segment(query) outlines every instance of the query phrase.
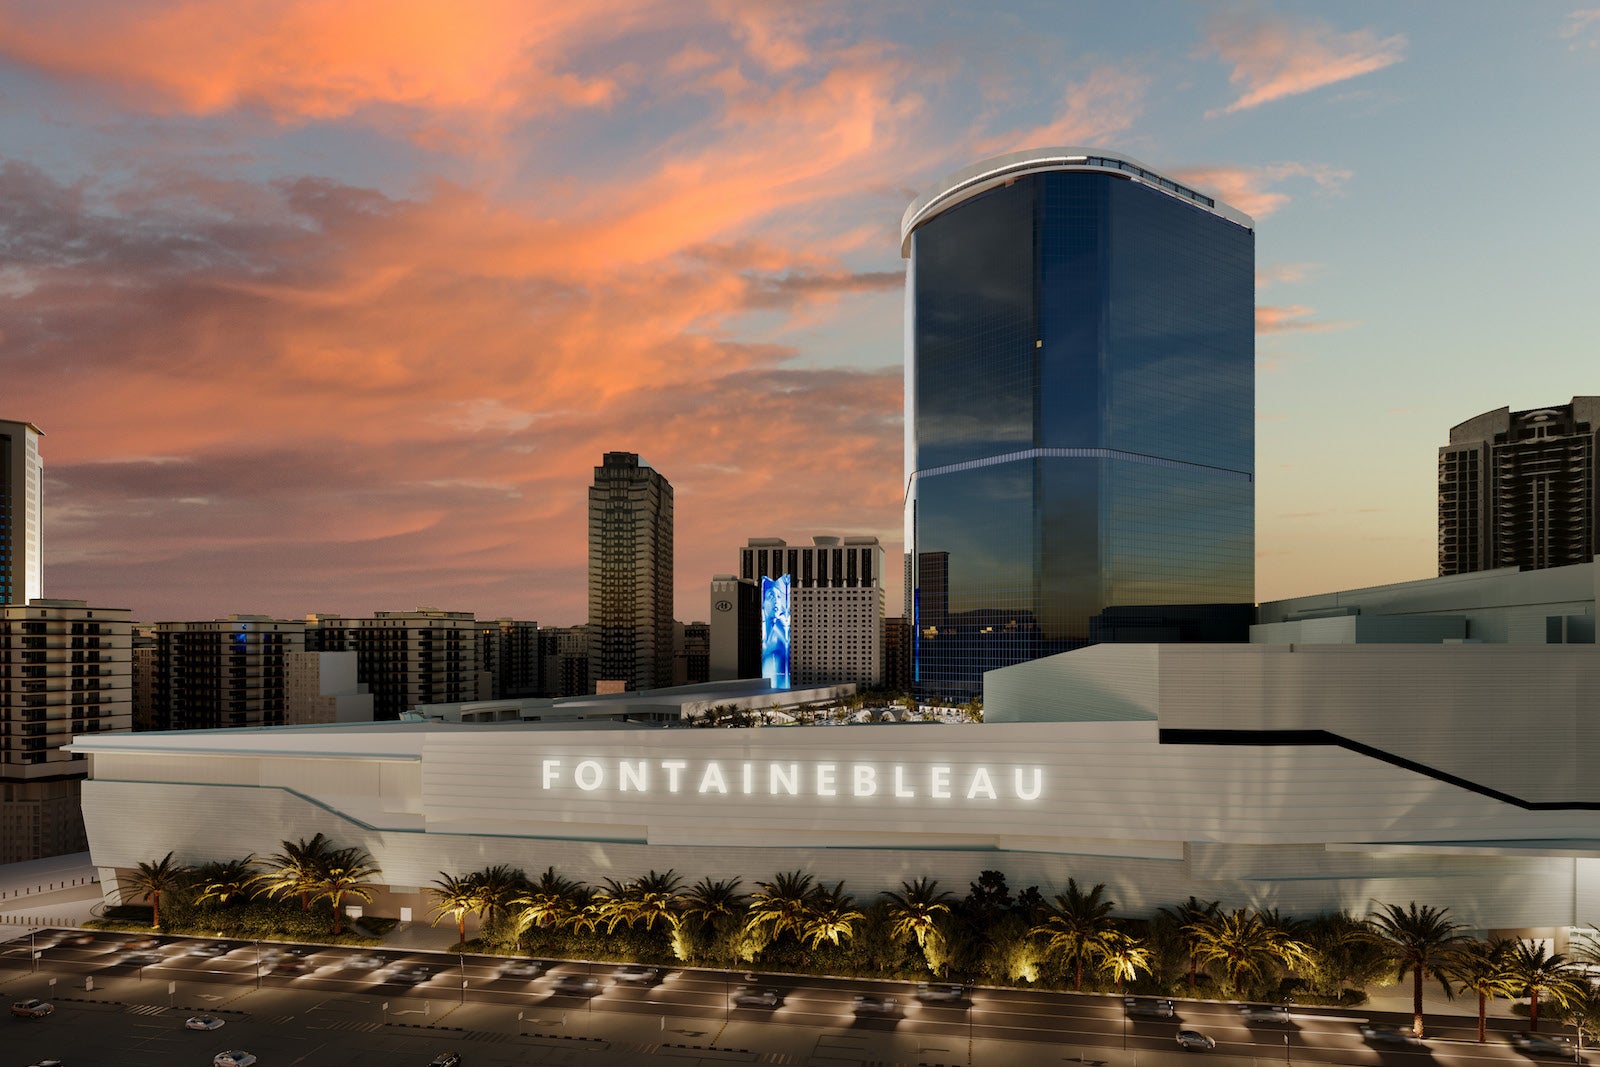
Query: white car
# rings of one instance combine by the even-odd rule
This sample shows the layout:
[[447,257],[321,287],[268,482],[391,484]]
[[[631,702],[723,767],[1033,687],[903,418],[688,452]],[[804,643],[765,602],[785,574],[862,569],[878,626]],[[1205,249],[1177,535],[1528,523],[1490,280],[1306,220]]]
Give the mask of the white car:
[[567,974],[557,977],[555,987],[558,993],[570,995],[592,995],[598,992],[601,984],[597,978],[583,974]]
[[613,972],[614,979],[621,982],[636,984],[654,984],[662,978],[662,970],[658,968],[635,965],[621,966]]
[[500,977],[527,979],[537,978],[543,971],[544,965],[539,961],[527,959],[512,960],[502,967],[500,973]]
[[1179,1030],[1176,1036],[1176,1043],[1186,1051],[1197,1052],[1205,1052],[1215,1048],[1216,1040],[1200,1031],[1187,1029]]
[[774,989],[744,986],[740,986],[734,992],[732,997],[734,1005],[742,1007],[762,1007],[771,1008],[776,1007],[780,999],[778,993]]
[[956,1004],[963,1003],[968,995],[967,987],[961,984],[920,983],[914,995],[916,1000],[925,1004]]
[[213,1067],[251,1067],[258,1061],[256,1056],[244,1050],[229,1050],[217,1054],[213,1060]]
[[898,1003],[895,997],[876,994],[858,994],[853,997],[853,1010],[859,1014],[892,1015],[898,1013]]
[[217,1029],[224,1025],[224,1020],[211,1015],[202,1015],[188,1018],[184,1025],[186,1029],[198,1031],[209,1031]]
[[1248,1023],[1259,1023],[1286,1024],[1290,1022],[1290,1009],[1286,1006],[1261,1005],[1253,1004],[1243,1004],[1238,1007],[1238,1011],[1242,1019]]

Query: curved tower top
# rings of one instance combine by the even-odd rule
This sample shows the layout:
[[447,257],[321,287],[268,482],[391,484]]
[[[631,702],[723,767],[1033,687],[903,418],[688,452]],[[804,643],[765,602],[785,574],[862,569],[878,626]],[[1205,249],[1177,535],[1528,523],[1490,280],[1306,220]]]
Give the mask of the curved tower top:
[[943,178],[931,192],[911,202],[901,223],[901,258],[909,258],[911,233],[920,225],[952,207],[993,188],[1006,184],[1021,176],[1048,171],[1099,171],[1138,183],[1188,202],[1253,232],[1256,225],[1252,217],[1224,203],[1159,174],[1132,157],[1084,147],[1047,147],[1019,151],[983,159]]

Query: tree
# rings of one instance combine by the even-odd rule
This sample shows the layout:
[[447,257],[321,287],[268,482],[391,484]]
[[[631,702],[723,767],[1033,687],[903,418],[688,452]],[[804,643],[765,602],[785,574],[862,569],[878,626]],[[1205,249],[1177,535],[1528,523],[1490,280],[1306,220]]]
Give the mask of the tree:
[[652,870],[645,876],[634,879],[628,886],[633,903],[634,921],[642,923],[646,930],[653,930],[656,922],[663,921],[673,927],[678,921],[682,904],[681,891],[682,879],[670,868],[667,872],[659,874]]
[[1587,981],[1578,981],[1575,987],[1575,992],[1560,1009],[1561,1017],[1576,1029],[1578,1037],[1578,1054],[1574,1062],[1582,1062],[1581,1055],[1585,1038],[1592,1040],[1600,1033],[1600,990]]
[[589,901],[581,883],[559,876],[551,865],[526,891],[511,901],[511,907],[517,910],[515,921],[515,932],[519,936],[530,928],[555,928],[575,922]]
[[738,879],[714,880],[705,877],[681,895],[680,922],[697,921],[704,927],[709,927],[716,940],[716,944],[727,948],[727,958],[732,959],[731,933],[734,921],[746,911],[746,896],[737,891],[742,881]]
[[467,913],[479,910],[482,900],[479,882],[476,874],[458,878],[441,871],[440,876],[425,890],[436,899],[432,909],[435,916],[431,925],[435,926],[447,916],[452,917],[458,924],[458,943],[465,944],[465,917]]
[[914,882],[902,882],[902,892],[885,892],[890,922],[890,936],[898,942],[914,936],[919,948],[925,949],[930,938],[937,942],[943,939],[938,924],[950,911],[949,901],[955,900],[952,893],[937,890],[938,881],[923,877]]
[[1117,924],[1111,913],[1115,906],[1113,901],[1101,898],[1105,888],[1104,883],[1095,885],[1088,893],[1082,892],[1073,878],[1069,879],[1066,893],[1056,895],[1054,904],[1045,906],[1045,919],[1031,930],[1030,934],[1047,938],[1046,954],[1060,957],[1064,964],[1074,967],[1074,990],[1081,991],[1085,961],[1103,956],[1109,944],[1108,935],[1116,929]]
[[371,901],[375,884],[371,879],[382,873],[367,851],[356,846],[335,850],[323,862],[318,872],[316,893],[319,899],[326,899],[331,903],[334,915],[333,935],[337,936],[343,932],[343,901],[352,897],[367,903]]
[[1121,931],[1110,931],[1103,940],[1097,970],[1114,981],[1118,992],[1122,992],[1124,982],[1135,980],[1141,972],[1148,975],[1151,971],[1151,953],[1138,940]]
[[1509,951],[1506,972],[1520,995],[1528,997],[1530,1001],[1529,1030],[1537,1032],[1539,1004],[1542,995],[1560,1009],[1577,995],[1579,979],[1574,969],[1562,953],[1549,954],[1543,942],[1517,939]]
[[1188,956],[1188,985],[1192,995],[1197,982],[1199,967],[1199,949],[1202,924],[1216,918],[1220,913],[1220,901],[1201,901],[1192,894],[1184,903],[1170,907],[1159,908],[1160,913],[1176,926],[1184,943]]
[[143,897],[149,900],[152,906],[152,929],[160,929],[160,899],[162,894],[183,887],[192,871],[190,867],[172,862],[174,853],[170,851],[161,860],[154,863],[141,861],[135,870],[126,876],[119,897],[125,905],[132,898]]
[[521,869],[505,864],[498,864],[481,870],[473,875],[479,890],[479,910],[486,924],[491,925],[502,919],[511,906],[511,902],[527,887],[527,877]]
[[256,876],[254,868],[255,856],[251,854],[243,858],[205,865],[198,871],[200,892],[196,898],[197,904],[212,901],[224,905],[236,898],[250,895]]
[[1487,1015],[1489,1003],[1495,996],[1516,996],[1519,990],[1515,980],[1508,971],[1511,942],[1497,938],[1489,941],[1463,940],[1445,957],[1441,966],[1441,974],[1461,993],[1473,992],[1477,998],[1477,1040],[1481,1044],[1487,1041]]
[[745,932],[762,935],[769,942],[777,940],[786,930],[801,938],[810,916],[810,909],[821,891],[813,883],[812,876],[801,870],[777,874],[771,882],[757,882],[758,890],[749,899]]
[[1279,921],[1274,913],[1237,909],[1228,913],[1220,913],[1197,923],[1198,957],[1201,962],[1218,964],[1226,976],[1235,995],[1241,995],[1246,985],[1263,983],[1275,974],[1279,967],[1292,968],[1310,964],[1308,947],[1293,935],[1293,930]]
[[1409,972],[1413,979],[1413,1033],[1420,1038],[1424,1033],[1423,986],[1429,973],[1438,978],[1447,997],[1453,998],[1454,990],[1440,970],[1450,952],[1466,938],[1459,932],[1463,927],[1448,919],[1448,908],[1439,909],[1411,902],[1407,910],[1393,904],[1379,904],[1378,909],[1368,917],[1367,924],[1373,938],[1383,947],[1396,968],[1397,978],[1403,981]]
[[258,885],[269,897],[278,898],[292,894],[300,896],[303,912],[309,911],[311,898],[318,890],[319,873],[333,851],[332,843],[319,831],[309,842],[302,837],[298,842],[282,841],[283,852],[267,857],[268,869],[256,879]]
[[830,888],[821,887],[811,899],[799,934],[815,950],[824,939],[837,946],[842,938],[850,938],[853,934],[853,924],[863,919],[865,914],[854,907],[853,897],[843,891],[843,881]]
[[1384,949],[1372,938],[1365,922],[1341,911],[1321,915],[1306,924],[1303,938],[1311,949],[1312,962],[1306,976],[1312,980],[1314,989],[1323,995],[1337,998],[1345,988],[1361,989],[1386,982],[1392,967]]

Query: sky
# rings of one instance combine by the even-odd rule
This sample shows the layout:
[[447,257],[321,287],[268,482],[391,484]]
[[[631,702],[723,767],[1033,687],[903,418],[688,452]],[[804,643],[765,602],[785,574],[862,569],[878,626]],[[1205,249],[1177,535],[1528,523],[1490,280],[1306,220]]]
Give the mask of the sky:
[[[0,418],[32,421],[45,431],[45,595],[127,608],[143,621],[440,607],[570,626],[586,619],[587,488],[604,451],[636,451],[675,486],[677,618],[706,618],[710,576],[733,571],[748,537],[877,534],[894,562],[901,551],[903,280],[897,230],[906,204],[947,174],[985,156],[1032,146],[1087,145],[1131,156],[1253,215],[1257,223],[1257,599],[1429,577],[1436,572],[1436,455],[1451,426],[1489,409],[1546,407],[1600,391],[1600,126],[1600,8],[1553,2],[827,2],[652,0],[0,0]],[[890,565],[889,613],[899,607],[898,567]]]

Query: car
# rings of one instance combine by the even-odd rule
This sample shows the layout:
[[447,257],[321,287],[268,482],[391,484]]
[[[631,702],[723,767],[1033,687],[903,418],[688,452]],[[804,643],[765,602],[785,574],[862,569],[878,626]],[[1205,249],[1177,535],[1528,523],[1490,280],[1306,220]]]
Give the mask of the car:
[[880,994],[856,994],[853,998],[853,1011],[858,1014],[889,1015],[896,1014],[899,1009],[897,998]]
[[229,1050],[216,1054],[213,1059],[213,1067],[251,1067],[258,1061],[256,1056],[244,1050]]
[[160,947],[163,943],[162,939],[151,937],[125,942],[122,947],[131,951],[146,951]]
[[298,975],[310,973],[318,969],[316,965],[308,961],[289,957],[285,957],[274,962],[270,969],[270,973],[278,975]]
[[545,965],[540,961],[525,959],[519,959],[506,963],[500,970],[500,977],[527,979],[537,978],[543,971]]
[[1536,1055],[1555,1056],[1569,1059],[1575,1054],[1573,1048],[1561,1040],[1532,1032],[1518,1032],[1510,1038],[1512,1044],[1521,1051]]
[[1177,1032],[1176,1039],[1177,1044],[1186,1051],[1193,1052],[1205,1052],[1214,1049],[1216,1045],[1216,1040],[1200,1031],[1189,1029],[1182,1029]]
[[31,998],[13,1003],[11,1007],[11,1013],[17,1018],[43,1018],[53,1013],[53,1005],[35,998]]
[[924,1004],[956,1004],[964,1002],[968,996],[968,988],[961,984],[920,983],[914,994],[915,999]]
[[1281,1006],[1250,1004],[1242,1004],[1237,1007],[1242,1020],[1248,1023],[1286,1024],[1290,1022],[1290,1009],[1286,1006]]
[[1139,1017],[1171,1019],[1177,1014],[1173,1000],[1140,997],[1124,997],[1124,1013],[1131,1017]]
[[649,967],[637,965],[630,965],[617,968],[612,976],[616,981],[634,984],[654,984],[661,980],[663,972],[660,968]]
[[230,942],[216,941],[211,941],[198,944],[188,950],[187,955],[200,958],[217,958],[231,953],[238,945]]
[[600,985],[599,980],[591,975],[583,974],[568,974],[558,977],[554,985],[558,993],[574,995],[592,995],[598,992]]
[[91,933],[80,933],[67,938],[60,942],[64,945],[77,946],[85,946],[90,945],[96,942],[97,936]]
[[461,1067],[462,1060],[460,1054],[454,1051],[447,1051],[437,1055],[429,1062],[428,1067]]
[[760,1007],[773,1008],[777,1006],[781,998],[776,990],[770,988],[743,986],[735,988],[732,997],[733,1002],[736,1006],[745,1007]]
[[353,969],[374,970],[386,966],[388,962],[383,956],[374,954],[363,954],[343,958],[340,962],[340,966],[345,969]]
[[210,1015],[201,1015],[189,1018],[184,1022],[185,1029],[199,1031],[209,1031],[221,1028],[224,1024],[224,1020]]
[[165,957],[158,953],[148,952],[131,953],[121,958],[118,962],[123,965],[142,967],[159,965],[165,962]]
[[1381,1044],[1404,1045],[1420,1045],[1424,1042],[1410,1030],[1398,1028],[1390,1025],[1368,1024],[1360,1026],[1360,1032],[1367,1041]]
[[56,1059],[43,1059],[29,1066],[32,1067],[64,1067],[64,1061]]
[[413,965],[399,968],[391,973],[389,980],[414,984],[421,984],[429,981],[437,971],[435,968],[424,965]]

